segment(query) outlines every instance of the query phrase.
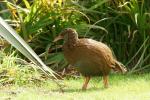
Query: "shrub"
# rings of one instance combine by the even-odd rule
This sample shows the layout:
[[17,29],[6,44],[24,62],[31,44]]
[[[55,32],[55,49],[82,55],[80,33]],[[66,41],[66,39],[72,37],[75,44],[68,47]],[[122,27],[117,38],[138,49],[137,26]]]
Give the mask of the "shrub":
[[8,54],[4,53],[5,52],[1,50],[0,53],[0,84],[3,85],[14,84],[19,85],[34,84],[38,85],[44,81],[44,78],[42,78],[42,73],[41,73],[36,69],[35,65],[32,64],[27,62],[24,60],[18,57],[17,56],[15,52],[9,52],[12,54]]

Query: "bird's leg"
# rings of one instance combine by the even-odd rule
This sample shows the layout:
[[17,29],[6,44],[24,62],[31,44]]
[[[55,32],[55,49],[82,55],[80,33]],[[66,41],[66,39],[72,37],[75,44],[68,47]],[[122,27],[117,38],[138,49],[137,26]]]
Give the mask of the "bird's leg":
[[84,83],[82,87],[82,90],[86,90],[88,84],[90,79],[89,75],[88,77],[85,77],[85,79]]
[[104,75],[103,78],[104,87],[107,88],[108,88],[108,75]]

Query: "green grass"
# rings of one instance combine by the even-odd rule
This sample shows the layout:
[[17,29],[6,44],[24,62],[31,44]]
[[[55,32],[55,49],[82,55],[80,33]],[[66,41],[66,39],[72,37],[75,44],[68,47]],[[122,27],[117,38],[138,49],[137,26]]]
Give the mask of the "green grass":
[[72,78],[63,80],[64,90],[65,92],[63,93],[59,92],[59,91],[56,85],[51,81],[46,81],[42,86],[38,87],[36,85],[24,86],[21,87],[17,86],[9,86],[1,87],[0,92],[0,100],[4,100],[8,99],[15,100],[150,100],[150,74],[134,75],[121,75],[115,74],[117,75],[110,75],[110,85],[108,89],[103,88],[103,86],[101,78],[97,77],[92,79],[89,84],[87,91],[81,91],[81,87],[83,82],[83,78],[71,79]]

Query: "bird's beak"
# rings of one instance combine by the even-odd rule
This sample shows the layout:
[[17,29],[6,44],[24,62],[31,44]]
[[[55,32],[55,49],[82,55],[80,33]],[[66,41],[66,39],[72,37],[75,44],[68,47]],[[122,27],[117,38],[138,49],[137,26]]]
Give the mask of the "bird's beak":
[[63,36],[60,35],[56,37],[53,41],[53,42],[57,42],[59,40],[63,39]]

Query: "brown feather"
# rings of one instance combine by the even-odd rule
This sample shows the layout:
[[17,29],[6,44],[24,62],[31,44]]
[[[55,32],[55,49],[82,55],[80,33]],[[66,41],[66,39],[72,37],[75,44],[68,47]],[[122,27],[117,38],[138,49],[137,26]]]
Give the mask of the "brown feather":
[[[70,29],[70,28],[62,32],[60,35],[64,37],[64,46],[63,44],[64,55],[66,59],[72,66],[76,67],[79,72],[81,72],[82,75],[87,77],[85,82],[89,82],[88,81],[90,76],[98,76],[102,75],[104,78],[104,83],[107,88],[107,76],[112,68],[113,70],[118,71],[123,73],[126,72],[125,66],[119,62],[115,59],[110,48],[105,44],[101,42],[96,41],[91,39],[83,38],[85,39],[78,39],[78,35],[76,31],[74,29]],[[83,89],[86,88],[87,84],[88,83],[85,83],[83,87]]]

